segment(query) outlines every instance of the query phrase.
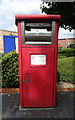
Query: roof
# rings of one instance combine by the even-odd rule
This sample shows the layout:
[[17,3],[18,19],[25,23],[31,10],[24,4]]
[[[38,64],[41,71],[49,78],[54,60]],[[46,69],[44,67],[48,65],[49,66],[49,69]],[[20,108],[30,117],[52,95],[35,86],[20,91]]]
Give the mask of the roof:
[[40,22],[38,21],[43,22],[49,22],[51,20],[55,20],[53,21],[60,20],[61,16],[59,15],[17,15],[15,16],[15,20],[16,26],[18,22],[21,21],[34,22]]

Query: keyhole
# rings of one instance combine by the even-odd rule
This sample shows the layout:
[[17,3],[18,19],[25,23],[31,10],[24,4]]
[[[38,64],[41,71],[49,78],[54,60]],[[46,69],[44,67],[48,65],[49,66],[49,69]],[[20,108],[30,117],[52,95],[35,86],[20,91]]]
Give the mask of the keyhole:
[[28,73],[25,74],[28,75]]

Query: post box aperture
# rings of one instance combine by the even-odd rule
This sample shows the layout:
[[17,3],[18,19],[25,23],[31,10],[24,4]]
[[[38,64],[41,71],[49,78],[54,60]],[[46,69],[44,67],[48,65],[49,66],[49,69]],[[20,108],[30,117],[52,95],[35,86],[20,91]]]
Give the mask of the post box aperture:
[[31,45],[47,45],[54,44],[54,37],[53,39],[55,32],[54,34],[55,26],[55,22],[53,21],[54,22],[44,23],[39,23],[41,22],[37,23],[32,23],[22,22],[21,25],[22,35],[23,39],[22,40],[22,44]]
[[57,61],[58,43],[58,31],[59,25],[60,15],[17,15],[16,18],[16,24],[18,27],[18,49],[19,53],[18,54],[19,68],[20,90],[20,106],[23,107],[52,107],[56,106],[56,89],[57,71]]

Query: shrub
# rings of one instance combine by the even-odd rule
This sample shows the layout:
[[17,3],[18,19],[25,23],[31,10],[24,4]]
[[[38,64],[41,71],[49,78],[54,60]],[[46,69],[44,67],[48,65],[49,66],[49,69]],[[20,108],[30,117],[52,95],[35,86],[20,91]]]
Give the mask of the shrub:
[[63,49],[59,49],[58,52],[58,58],[62,58],[71,57],[75,56],[75,49],[67,48]]
[[1,72],[2,70],[1,59],[0,60],[0,87],[1,85],[2,74]]
[[2,55],[0,52],[0,60],[2,56]]
[[12,51],[11,52],[7,54],[2,57],[2,87],[12,88],[13,87],[18,87],[19,82],[18,75],[18,56],[15,51],[16,50]]
[[61,78],[59,78],[61,82],[62,79],[62,81],[75,83],[75,57],[69,57],[67,58],[59,59],[58,61],[58,65],[59,77]]
[[0,59],[7,54],[8,53],[0,53]]

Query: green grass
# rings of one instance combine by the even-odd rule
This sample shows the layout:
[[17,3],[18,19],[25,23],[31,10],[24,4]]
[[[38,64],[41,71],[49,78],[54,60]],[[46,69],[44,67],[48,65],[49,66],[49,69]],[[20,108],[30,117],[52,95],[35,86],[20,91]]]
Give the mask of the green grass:
[[58,65],[59,77],[60,81],[71,82],[71,83],[75,83],[75,57],[67,57],[69,58],[58,59]]

